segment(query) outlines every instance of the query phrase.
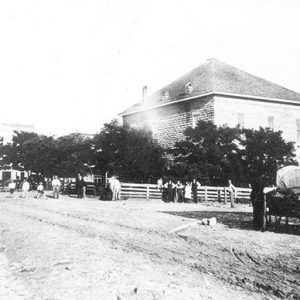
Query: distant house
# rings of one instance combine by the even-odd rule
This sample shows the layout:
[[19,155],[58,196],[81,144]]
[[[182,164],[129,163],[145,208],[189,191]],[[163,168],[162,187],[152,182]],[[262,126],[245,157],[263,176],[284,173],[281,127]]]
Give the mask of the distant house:
[[246,128],[256,128],[260,126],[283,131],[283,136],[286,140],[295,142],[300,148],[300,94],[238,69],[215,59],[209,59],[205,63],[178,79],[159,90],[148,98],[144,97],[143,101],[129,108],[120,114],[124,121],[133,126],[142,126],[146,125],[151,128],[154,136],[162,146],[171,147],[175,142],[184,138],[183,132],[189,126],[194,127],[198,120],[208,120],[217,125],[226,125],[232,127],[239,125]]
[[14,131],[19,131],[32,132],[35,130],[34,125],[26,124],[18,124],[4,123],[0,123],[0,145],[3,145],[8,143],[12,141],[12,139]]

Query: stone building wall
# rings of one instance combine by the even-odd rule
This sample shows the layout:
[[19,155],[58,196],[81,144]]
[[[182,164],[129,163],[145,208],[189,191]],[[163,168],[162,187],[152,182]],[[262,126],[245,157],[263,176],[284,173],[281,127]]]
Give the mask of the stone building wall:
[[278,103],[264,102],[256,100],[250,100],[235,98],[215,96],[215,125],[221,125],[226,124],[231,127],[237,126],[238,120],[238,114],[244,118],[244,127],[247,128],[257,129],[260,127],[269,127],[270,118],[272,118],[275,132],[276,131],[281,130],[283,133],[283,137],[288,141],[297,142],[297,120],[300,120],[300,105],[294,105]]
[[124,122],[128,122],[132,126],[140,127],[141,126],[147,126],[152,130],[154,138],[164,147],[172,147],[176,141],[184,140],[184,131],[188,126],[192,126],[200,119],[208,121],[214,121],[214,102],[212,97],[207,97],[205,98],[201,98],[185,101],[164,106],[146,111],[124,116]]
[[[296,154],[297,158],[300,159],[300,105],[283,104],[283,103],[266,102],[255,100],[250,100],[235,98],[215,96],[214,98],[215,108],[215,118],[214,120],[216,125],[221,125],[226,124],[231,127],[238,125],[238,118],[244,117],[244,127],[247,128],[257,129],[260,127],[269,127],[273,124],[273,128],[275,131],[282,130],[282,135],[285,140],[295,142]],[[239,113],[241,117],[237,117]]]

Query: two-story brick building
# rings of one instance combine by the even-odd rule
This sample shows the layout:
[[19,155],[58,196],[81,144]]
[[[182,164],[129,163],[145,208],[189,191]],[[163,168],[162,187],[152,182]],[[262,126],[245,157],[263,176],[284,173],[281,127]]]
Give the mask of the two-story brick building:
[[300,142],[300,94],[255,76],[215,59],[209,59],[203,64],[182,77],[162,88],[152,95],[121,113],[123,121],[135,126],[147,125],[153,132],[154,137],[158,140],[161,145],[167,147],[171,146],[177,141],[184,138],[183,132],[189,126],[194,126],[199,119],[209,120],[218,125],[227,125],[231,127],[239,125],[246,128],[270,127],[275,130],[281,130],[285,139],[289,141],[294,141],[299,148]]

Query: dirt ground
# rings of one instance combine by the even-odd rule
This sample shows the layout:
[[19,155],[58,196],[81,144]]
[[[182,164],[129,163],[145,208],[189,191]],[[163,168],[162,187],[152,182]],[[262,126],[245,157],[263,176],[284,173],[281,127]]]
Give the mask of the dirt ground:
[[[165,203],[155,200],[100,201],[95,198],[80,199],[64,196],[59,199],[35,199],[32,194],[26,199],[20,198],[18,193],[12,198],[8,198],[6,193],[1,192],[0,197],[0,299],[112,299],[116,300],[131,299],[276,299],[300,299],[300,236],[296,229],[293,234],[255,231],[251,228],[252,208],[246,205],[240,205],[234,209],[217,204],[206,205],[198,204]],[[196,225],[176,232],[172,230],[202,219],[216,217],[218,222],[215,226]]]

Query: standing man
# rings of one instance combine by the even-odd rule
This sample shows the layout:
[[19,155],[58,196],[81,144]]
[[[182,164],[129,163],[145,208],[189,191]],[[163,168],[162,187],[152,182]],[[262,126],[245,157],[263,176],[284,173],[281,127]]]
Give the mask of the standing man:
[[79,173],[76,179],[76,185],[77,197],[79,198],[83,198],[84,181],[83,177],[80,174]]
[[176,198],[178,202],[184,202],[184,187],[180,180],[178,180],[176,184]]
[[59,198],[59,194],[61,183],[57,176],[54,176],[52,181],[53,195],[54,198],[57,199]]
[[22,184],[22,196],[23,198],[27,198],[27,196],[30,186],[29,181],[28,183],[27,178],[25,178]]
[[194,203],[198,203],[198,199],[197,192],[198,186],[201,186],[199,182],[194,178],[192,182],[192,189],[193,201]]
[[234,208],[235,206],[235,193],[236,189],[234,185],[232,183],[230,179],[228,182],[228,188],[230,196],[231,204],[231,208]]
[[174,190],[175,186],[172,181],[171,178],[164,186],[167,190],[167,202],[173,202],[174,200]]

